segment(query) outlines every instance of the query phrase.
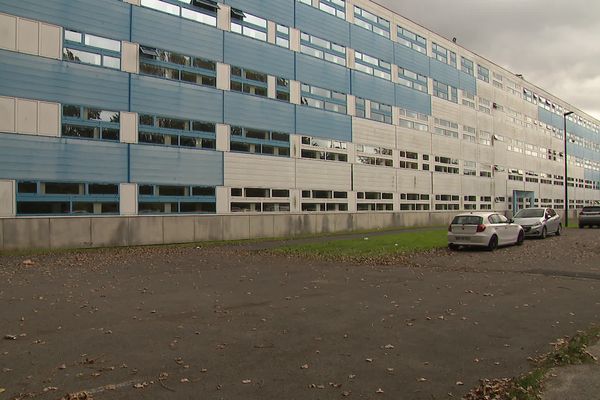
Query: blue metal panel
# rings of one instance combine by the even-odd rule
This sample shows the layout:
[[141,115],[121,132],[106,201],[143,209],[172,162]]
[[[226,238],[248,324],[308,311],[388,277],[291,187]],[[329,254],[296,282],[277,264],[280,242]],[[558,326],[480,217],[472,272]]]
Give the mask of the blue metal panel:
[[350,24],[342,19],[335,17],[310,6],[296,2],[296,26],[299,30],[333,42],[345,46],[350,46]]
[[296,113],[297,117],[296,132],[299,134],[304,134],[317,137],[339,140],[348,142],[352,141],[352,124],[351,117],[349,116],[327,111],[312,108],[304,106],[296,106]]
[[389,105],[393,105],[395,100],[395,85],[390,81],[357,71],[352,71],[351,75],[352,79],[352,94],[356,96],[385,103]]
[[396,85],[396,105],[402,108],[418,112],[427,115],[431,115],[431,97],[429,94],[417,91],[401,85]]
[[19,179],[30,179],[56,181],[103,182],[125,182],[127,178],[127,146],[123,144],[97,141],[59,138],[52,138],[24,135],[0,134],[0,178]]
[[361,27],[355,25],[351,25],[350,30],[351,43],[350,47],[356,50],[378,58],[391,63],[394,63],[394,45],[392,41]]
[[158,78],[133,75],[131,85],[131,110],[136,112],[184,118],[222,122],[223,118],[222,106],[223,96],[222,91],[205,87]]
[[233,33],[225,32],[225,39],[224,62],[236,66],[247,68],[277,76],[289,79],[294,79],[294,53],[286,49],[273,45]]
[[93,0],[48,0],[41,2],[37,0],[0,0],[0,12],[43,21],[67,28],[120,40],[129,40],[129,11],[130,5],[118,0],[105,0],[101,1]]
[[178,52],[188,55],[204,57],[214,61],[223,61],[223,32],[213,27],[156,11],[140,7],[133,7],[132,41],[145,45]]
[[430,72],[429,57],[412,49],[396,43],[394,46],[394,53],[395,63],[399,66],[424,75],[429,76]]
[[294,119],[294,106],[285,102],[234,92],[225,92],[225,111],[224,120],[227,124],[260,129],[280,131],[290,133],[294,133],[295,122]]
[[552,113],[544,108],[538,107],[538,120],[547,124],[552,124]]
[[105,108],[113,110],[128,110],[128,74],[118,71],[106,68],[66,62],[0,50],[0,95],[28,98],[66,103],[87,105]]
[[212,186],[218,186],[223,184],[223,152],[186,149],[147,145],[131,145],[131,181],[138,183],[161,184],[203,185]]
[[443,83],[448,84],[457,88],[459,87],[459,77],[458,70],[450,65],[446,64],[434,59],[430,59],[430,76],[434,79],[438,81]]
[[225,0],[225,3],[233,7],[266,19],[275,21],[288,26],[293,26],[294,22],[294,4],[295,0]]
[[472,94],[477,94],[477,86],[475,77],[466,73],[459,71],[459,84],[458,88],[466,91]]
[[333,90],[345,93],[350,93],[350,70],[342,66],[313,57],[302,54],[297,54],[296,61],[296,80],[305,83]]

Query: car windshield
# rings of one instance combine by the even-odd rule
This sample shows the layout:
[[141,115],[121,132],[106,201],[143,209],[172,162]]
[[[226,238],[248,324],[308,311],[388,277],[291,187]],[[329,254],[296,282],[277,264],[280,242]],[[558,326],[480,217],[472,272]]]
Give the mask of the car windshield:
[[600,207],[596,206],[592,207],[585,207],[581,210],[583,211],[588,212],[600,212]]
[[528,218],[543,217],[544,215],[545,210],[543,209],[522,209],[513,217],[516,218]]
[[470,216],[455,216],[452,222],[453,225],[478,225],[482,223],[482,217],[476,216],[472,216],[468,215]]

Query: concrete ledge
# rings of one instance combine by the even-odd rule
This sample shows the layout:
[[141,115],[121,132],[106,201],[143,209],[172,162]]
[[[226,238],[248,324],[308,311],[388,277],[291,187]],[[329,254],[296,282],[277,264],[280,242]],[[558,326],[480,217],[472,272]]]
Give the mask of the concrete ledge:
[[110,247],[114,246],[147,245],[261,238],[281,238],[363,230],[387,229],[400,227],[435,226],[447,225],[454,212],[406,212],[362,213],[273,214],[207,215],[167,215],[145,216],[26,218],[0,218],[0,250],[48,248]]
[[91,227],[91,218],[71,218],[49,219],[50,235],[50,248],[71,248],[92,247]]
[[98,247],[128,246],[129,242],[129,219],[122,217],[110,217],[108,218],[91,218],[91,231],[92,247]]
[[163,224],[164,228],[163,235],[163,239],[164,243],[190,243],[195,241],[195,223],[194,219],[186,216],[172,216],[167,217],[163,217]]
[[4,241],[3,249],[7,250],[20,249],[29,249],[50,248],[50,224],[48,218],[37,218],[33,219],[6,219],[3,221]]

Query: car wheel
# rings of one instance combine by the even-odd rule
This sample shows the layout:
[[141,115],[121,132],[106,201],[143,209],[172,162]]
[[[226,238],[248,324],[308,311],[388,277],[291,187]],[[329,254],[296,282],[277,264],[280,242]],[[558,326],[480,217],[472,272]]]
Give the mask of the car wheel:
[[544,226],[540,235],[540,239],[545,239],[547,236],[547,230],[546,226]]
[[493,235],[490,239],[487,248],[488,251],[494,251],[498,246],[498,237],[495,235]]
[[560,236],[562,232],[562,224],[559,224],[557,229],[555,233],[556,236]]
[[459,249],[459,245],[458,245],[451,243],[449,245],[448,243],[448,248],[453,251],[455,251]]
[[524,233],[521,229],[519,232],[516,244],[518,245],[522,245],[524,242]]

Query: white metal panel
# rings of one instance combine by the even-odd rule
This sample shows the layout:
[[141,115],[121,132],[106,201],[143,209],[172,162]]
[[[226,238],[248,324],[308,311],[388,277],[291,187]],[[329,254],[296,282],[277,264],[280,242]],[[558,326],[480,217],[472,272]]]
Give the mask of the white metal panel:
[[62,57],[61,51],[62,37],[61,28],[57,26],[43,23],[40,23],[39,32],[39,40],[40,46],[39,51],[39,55],[45,57],[56,59],[61,59]]
[[20,52],[36,55],[40,54],[39,53],[39,26],[38,22],[30,20],[19,18],[18,23],[17,47]]
[[38,102],[38,126],[37,133],[40,135],[58,137],[60,130],[59,126],[60,124],[60,106],[58,103],[42,102]]
[[354,190],[357,191],[395,192],[396,188],[396,173],[395,169],[390,167],[374,166],[356,164],[353,168],[354,176]]
[[224,155],[224,186],[233,187],[253,187],[283,189],[295,187],[294,170],[294,160],[289,158],[270,156],[260,156],[256,155],[226,152]]
[[5,14],[0,14],[0,48],[14,51],[16,49],[17,27],[17,18],[13,16]]
[[17,99],[17,133],[28,134],[36,134],[37,132],[38,102],[34,100]]
[[402,193],[414,193],[427,194],[431,193],[432,177],[432,173],[425,171],[420,171],[404,169],[397,170],[397,192]]
[[347,191],[351,190],[351,165],[347,163],[331,161],[324,161],[300,159],[296,164],[296,187],[300,189],[317,189],[324,190],[328,189],[332,190]]
[[396,142],[395,127],[392,125],[374,121],[367,120],[362,118],[353,118],[352,124],[353,136],[353,141],[356,143],[379,146],[378,145],[390,148],[396,147]]
[[0,97],[0,132],[14,133],[16,130],[15,116],[16,112],[16,99],[9,97]]

